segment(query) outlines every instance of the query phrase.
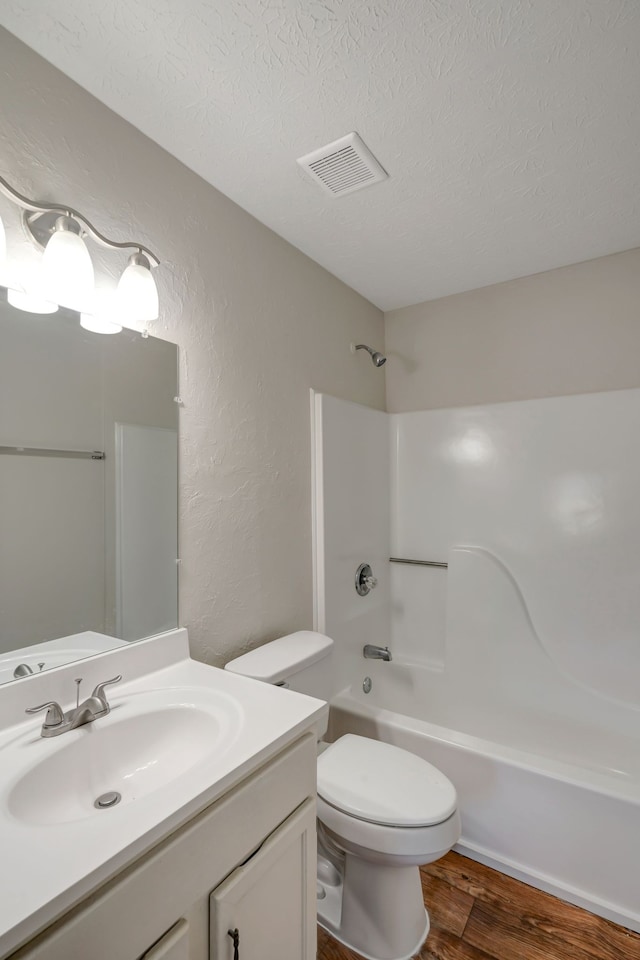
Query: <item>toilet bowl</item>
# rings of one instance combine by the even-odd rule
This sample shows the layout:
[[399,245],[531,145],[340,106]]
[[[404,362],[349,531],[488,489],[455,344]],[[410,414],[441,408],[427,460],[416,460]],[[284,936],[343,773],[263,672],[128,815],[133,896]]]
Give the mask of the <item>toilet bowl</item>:
[[[444,856],[459,839],[461,830],[455,787],[439,770],[418,756],[389,744],[348,733],[319,751],[317,770],[318,863],[318,924],[338,940],[368,960],[408,960],[420,949],[429,931],[429,919],[424,904],[418,867]],[[316,696],[329,695],[327,666],[334,642],[320,634],[304,631],[273,641],[229,663],[225,669]]]
[[322,884],[322,870],[318,880],[325,893],[318,902],[318,923],[343,943],[371,960],[399,960],[415,955],[428,934],[429,920],[424,905],[418,867],[445,855],[460,838],[460,825],[455,788],[441,772],[421,758],[392,745],[347,733],[330,746],[318,757],[318,782],[319,858],[338,852],[343,856],[337,884]]

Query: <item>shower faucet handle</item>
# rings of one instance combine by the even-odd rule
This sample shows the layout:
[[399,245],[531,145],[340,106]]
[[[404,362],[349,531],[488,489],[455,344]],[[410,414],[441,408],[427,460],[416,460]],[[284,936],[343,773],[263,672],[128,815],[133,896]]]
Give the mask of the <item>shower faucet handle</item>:
[[368,563],[361,563],[357,569],[355,579],[355,588],[357,593],[361,596],[365,596],[378,585],[378,580],[373,574],[371,567]]

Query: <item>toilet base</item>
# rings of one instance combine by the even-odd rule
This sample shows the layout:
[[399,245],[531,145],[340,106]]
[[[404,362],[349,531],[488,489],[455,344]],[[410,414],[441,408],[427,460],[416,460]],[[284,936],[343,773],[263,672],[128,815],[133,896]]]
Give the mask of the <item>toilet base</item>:
[[[340,931],[334,928],[331,922],[322,918],[319,910],[318,915],[318,925],[332,936],[336,940],[349,949],[354,951],[367,960],[380,960],[379,956],[374,956],[366,953],[363,949],[356,944],[350,942],[342,936]],[[410,960],[419,952],[425,941],[428,935],[430,927],[430,922],[426,909],[425,912],[425,925],[423,933],[413,948],[404,956],[395,958],[395,960]]]
[[430,925],[428,914],[424,907],[419,871],[416,866],[401,867],[368,863],[347,853],[345,857],[344,872],[332,882],[328,882],[321,869],[318,884],[318,925],[347,947],[355,951],[367,960],[410,960],[420,949],[428,934]]

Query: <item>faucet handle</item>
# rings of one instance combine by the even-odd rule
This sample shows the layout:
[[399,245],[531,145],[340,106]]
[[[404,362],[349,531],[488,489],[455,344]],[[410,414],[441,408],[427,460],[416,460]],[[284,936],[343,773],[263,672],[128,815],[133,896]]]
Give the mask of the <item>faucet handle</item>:
[[50,701],[37,706],[25,709],[26,714],[35,714],[47,709],[47,713],[43,725],[43,729],[53,728],[61,725],[64,721],[64,712],[58,703],[54,701]]
[[372,575],[363,577],[363,582],[370,591],[376,588],[378,584],[378,578]]
[[122,680],[122,675],[118,675],[115,677],[98,684],[94,689],[91,696],[100,699],[108,708],[108,704],[105,693],[105,688],[109,685],[114,684]]

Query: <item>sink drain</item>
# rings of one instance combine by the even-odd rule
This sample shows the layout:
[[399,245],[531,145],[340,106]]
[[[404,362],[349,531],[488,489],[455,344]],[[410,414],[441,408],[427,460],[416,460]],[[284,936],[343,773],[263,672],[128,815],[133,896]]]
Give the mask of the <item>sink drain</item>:
[[111,791],[103,794],[96,799],[94,803],[94,806],[99,809],[107,809],[116,805],[121,801],[121,794],[116,791]]

